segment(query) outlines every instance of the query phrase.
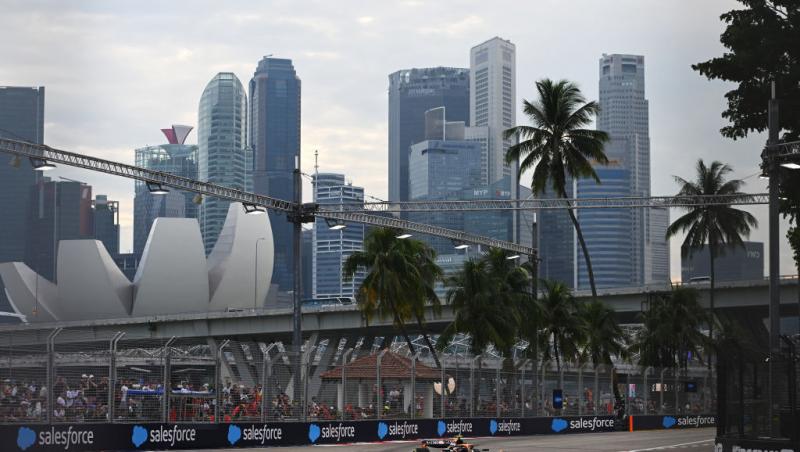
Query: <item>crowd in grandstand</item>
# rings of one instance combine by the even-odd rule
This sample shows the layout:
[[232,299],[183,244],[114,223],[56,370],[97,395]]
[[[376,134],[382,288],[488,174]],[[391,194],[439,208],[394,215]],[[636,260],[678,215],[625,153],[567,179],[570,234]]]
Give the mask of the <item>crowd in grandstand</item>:
[[[172,382],[169,393],[168,421],[214,422],[216,414],[216,403],[220,401],[219,417],[222,422],[231,422],[260,419],[265,395],[261,385],[250,387],[226,379],[218,396],[212,384],[181,380]],[[101,422],[109,419],[109,378],[83,374],[79,378],[69,379],[62,376],[55,376],[52,393],[53,401],[50,419],[55,422]],[[160,421],[163,415],[164,401],[163,381],[138,378],[118,378],[113,395],[113,418],[118,421]],[[0,422],[24,422],[41,421],[46,418],[49,392],[41,380],[32,379],[25,381],[6,379],[0,382]],[[529,396],[525,397],[524,405],[526,414],[536,411],[545,415],[578,414],[578,404],[584,404],[582,412],[586,414],[613,414],[624,407],[609,394],[602,395],[595,411],[592,392],[587,388],[581,398],[565,395],[562,410],[556,410],[548,399],[535,401]],[[335,398],[322,401],[313,396],[306,407],[308,418],[323,420],[345,419],[352,420],[377,418],[377,400],[374,386],[362,406],[346,400],[340,412]],[[413,409],[417,417],[424,417],[426,399],[419,394],[407,400],[402,385],[390,389],[381,388],[382,416],[388,418],[409,416]],[[297,407],[282,388],[276,385],[271,390],[264,413],[269,419],[280,420],[299,419]],[[470,415],[467,398],[452,396],[446,400],[446,411],[460,416]],[[475,413],[481,416],[495,416],[498,410],[495,397],[478,397]],[[516,392],[511,404],[501,400],[499,410],[501,417],[514,415],[523,407],[522,397]],[[701,413],[702,407],[698,400],[692,400],[676,408],[681,413]],[[629,408],[631,414],[643,413],[646,409],[643,398],[631,398]],[[667,399],[663,408],[651,398],[647,403],[647,412],[672,411]],[[439,402],[434,400],[434,410],[439,408]]]

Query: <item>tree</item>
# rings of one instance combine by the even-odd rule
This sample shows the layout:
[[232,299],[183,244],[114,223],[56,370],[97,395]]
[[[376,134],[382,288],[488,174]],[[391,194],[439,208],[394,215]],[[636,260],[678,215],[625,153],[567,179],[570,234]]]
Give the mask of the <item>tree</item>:
[[644,328],[637,334],[631,348],[631,352],[639,354],[639,363],[640,367],[687,368],[691,355],[702,359],[702,352],[711,342],[701,331],[702,324],[711,322],[709,317],[700,305],[698,292],[694,288],[675,287],[669,293],[655,296],[650,301],[647,309],[640,314]]
[[[510,163],[521,159],[519,175],[533,169],[532,190],[536,195],[545,192],[549,185],[556,197],[567,198],[566,185],[568,179],[592,178],[599,183],[599,178],[593,168],[593,164],[607,165],[608,159],[604,151],[604,145],[609,139],[608,134],[602,131],[587,129],[599,109],[597,102],[587,102],[576,85],[566,80],[555,81],[544,79],[536,83],[539,99],[533,103],[523,99],[523,111],[533,125],[521,125],[505,130],[505,138],[515,137],[519,142],[507,150],[506,161]],[[589,254],[580,226],[573,209],[567,209],[577,235],[586,264],[593,297],[597,297],[593,271]]]
[[586,328],[584,320],[579,313],[580,309],[576,300],[568,287],[561,282],[549,280],[541,280],[544,292],[540,300],[541,304],[541,324],[540,347],[545,361],[555,359],[560,374],[562,361],[575,361],[579,354],[579,345],[585,341],[585,332]]
[[[343,276],[351,279],[359,268],[366,268],[368,272],[357,292],[356,297],[358,305],[367,322],[373,319],[375,315],[385,318],[392,318],[394,325],[400,330],[412,353],[416,352],[405,325],[413,316],[416,320],[429,345],[430,340],[423,326],[425,304],[431,303],[435,311],[439,309],[438,297],[430,290],[442,271],[435,263],[435,252],[424,243],[411,239],[397,239],[398,231],[391,228],[375,228],[365,238],[363,251],[354,252],[343,263]],[[438,358],[432,346],[431,351],[438,366]]]
[[595,368],[602,364],[612,365],[612,356],[625,357],[627,355],[625,334],[617,323],[614,310],[598,300],[579,306],[579,314],[585,328],[582,355],[591,361]]
[[[787,231],[787,238],[790,246],[793,252],[793,258],[797,272],[800,273],[800,174],[797,170],[793,170],[780,167],[777,176],[780,182],[779,187],[779,196],[780,200],[779,209],[784,218],[788,218],[791,224]],[[797,295],[798,297],[798,308],[800,308],[800,280],[799,278]]]
[[[729,204],[719,205],[703,205],[686,207],[687,213],[677,219],[668,227],[666,235],[668,239],[680,233],[687,233],[681,249],[682,257],[691,256],[705,245],[708,246],[710,261],[710,307],[709,335],[713,338],[713,325],[715,301],[715,260],[724,250],[724,245],[744,246],[742,236],[748,237],[752,227],[757,227],[758,223],[753,215],[745,211],[734,208]],[[726,176],[733,171],[731,167],[718,161],[713,162],[708,168],[701,158],[697,161],[695,181],[689,181],[674,175],[675,181],[681,186],[678,196],[724,195],[743,196],[747,196],[739,190],[746,184],[740,180],[726,180]]]
[[439,349],[445,348],[455,335],[459,333],[471,335],[471,353],[478,356],[491,344],[507,356],[516,341],[516,332],[520,321],[518,311],[507,305],[507,299],[497,299],[497,281],[492,277],[487,260],[469,260],[464,263],[463,269],[448,279],[447,303],[453,307],[454,319],[444,330],[437,343]]
[[[721,115],[732,123],[721,130],[722,135],[734,139],[745,137],[752,131],[764,131],[767,127],[767,110],[768,100],[771,96],[770,81],[777,80],[777,99],[800,106],[800,14],[800,4],[795,0],[738,0],[747,8],[727,12],[719,18],[728,24],[719,41],[728,49],[723,56],[692,65],[693,69],[710,79],[717,79],[738,83],[737,87],[725,94],[729,106]],[[800,139],[800,108],[781,109],[781,125],[787,132],[784,138],[790,140]]]

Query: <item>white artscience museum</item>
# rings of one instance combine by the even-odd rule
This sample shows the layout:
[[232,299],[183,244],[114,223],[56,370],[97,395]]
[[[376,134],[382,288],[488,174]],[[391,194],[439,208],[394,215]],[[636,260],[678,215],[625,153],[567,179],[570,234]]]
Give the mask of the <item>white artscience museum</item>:
[[274,255],[274,246],[268,214],[246,214],[240,203],[231,203],[224,226],[210,255],[206,258],[198,222],[194,219],[178,218],[157,218],[153,224],[134,280],[130,281],[119,269],[101,242],[94,240],[64,240],[59,243],[55,284],[37,274],[22,262],[0,263],[0,273],[7,295],[16,314],[28,322],[77,321],[245,309],[263,307],[270,285]]

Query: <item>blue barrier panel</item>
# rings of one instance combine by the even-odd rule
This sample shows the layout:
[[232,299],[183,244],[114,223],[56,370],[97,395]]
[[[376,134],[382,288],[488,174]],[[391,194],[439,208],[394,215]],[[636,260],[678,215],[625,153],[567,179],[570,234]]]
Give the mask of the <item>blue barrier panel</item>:
[[460,434],[467,437],[505,436],[602,432],[615,430],[615,419],[611,416],[565,416],[541,418],[458,418],[411,420],[293,422],[210,424],[84,424],[0,426],[0,443],[4,452],[16,450],[25,451],[143,450],[167,450],[321,444],[342,444],[358,442],[449,438]]
[[712,414],[699,414],[697,415],[636,415],[632,416],[633,430],[675,429],[716,427],[716,416]]

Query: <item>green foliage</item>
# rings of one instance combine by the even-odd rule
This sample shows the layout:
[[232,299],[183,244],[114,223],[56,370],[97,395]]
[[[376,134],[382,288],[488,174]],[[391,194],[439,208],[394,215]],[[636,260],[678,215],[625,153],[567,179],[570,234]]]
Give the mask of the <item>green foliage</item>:
[[425,308],[430,305],[435,313],[441,312],[441,304],[433,289],[435,284],[442,276],[442,270],[435,262],[435,252],[425,243],[412,239],[397,239],[399,232],[391,228],[375,228],[365,238],[363,251],[354,252],[343,264],[343,275],[349,279],[361,268],[367,269],[367,274],[356,294],[357,303],[366,321],[371,321],[376,315],[382,318],[391,318],[394,324],[402,333],[413,350],[406,328],[406,323],[410,320],[415,319],[429,344],[431,341],[423,330]]
[[588,325],[575,298],[569,288],[559,281],[541,280],[544,294],[540,300],[541,306],[541,329],[538,337],[539,347],[542,351],[542,358],[546,361],[555,359],[560,373],[561,362],[577,361],[580,354],[580,345],[586,341],[586,330]]
[[470,260],[464,263],[464,268],[448,280],[447,303],[451,305],[454,311],[454,320],[446,327],[437,344],[438,349],[445,348],[457,333],[465,333],[471,335],[471,352],[476,355],[481,354],[491,344],[507,356],[516,341],[516,334],[520,321],[519,312],[510,302],[515,298],[502,295],[501,282],[491,273],[490,263],[485,260]]
[[[770,81],[777,79],[778,90],[777,97],[781,102],[796,106],[800,101],[800,20],[800,3],[796,0],[738,0],[744,5],[744,9],[729,11],[720,17],[728,25],[720,40],[727,50],[722,56],[692,65],[693,69],[710,79],[719,79],[739,84],[725,95],[729,105],[721,115],[732,123],[721,130],[722,135],[733,139],[745,137],[752,131],[763,132],[767,127],[767,104],[771,96]],[[780,117],[782,129],[786,131],[784,138],[794,140],[800,138],[800,108],[781,108]]]
[[702,352],[709,344],[708,337],[700,331],[701,327],[709,321],[709,317],[701,306],[698,300],[698,292],[692,288],[677,287],[667,294],[655,296],[650,302],[647,309],[640,314],[644,327],[635,338],[631,351],[639,355],[639,366],[644,367],[652,366],[670,368],[681,367],[685,369],[689,362],[688,355],[690,351],[695,358],[702,359]]
[[626,337],[616,320],[614,311],[602,302],[598,301],[592,301],[580,306],[579,313],[585,329],[582,355],[584,359],[588,359],[595,367],[602,364],[612,364],[612,356],[626,358],[628,354],[626,347]]
[[[590,178],[600,181],[592,165],[609,163],[603,148],[610,138],[606,132],[588,128],[598,111],[598,104],[593,101],[588,103],[575,83],[564,80],[556,81],[544,78],[536,83],[538,98],[534,103],[523,99],[523,110],[531,125],[521,125],[505,130],[505,138],[516,138],[518,143],[508,148],[505,158],[508,163],[520,160],[519,175],[533,169],[532,191],[539,195],[549,189],[558,197],[566,198],[566,184],[569,179]],[[567,209],[578,237],[586,263],[593,297],[597,296],[592,265],[580,226],[572,209]]]
[[[690,256],[704,245],[708,243],[712,258],[719,255],[724,244],[743,245],[742,236],[748,237],[752,227],[757,227],[758,223],[755,217],[748,212],[734,208],[729,205],[701,205],[696,207],[686,207],[687,213],[677,219],[669,226],[666,237],[670,238],[682,232],[686,233],[682,248],[682,254]],[[726,180],[725,176],[732,172],[732,168],[718,161],[712,162],[711,166],[706,166],[702,159],[698,159],[695,181],[689,181],[677,176],[673,177],[681,187],[677,195],[682,196],[721,195],[745,196],[740,190],[745,184],[740,180]]]

